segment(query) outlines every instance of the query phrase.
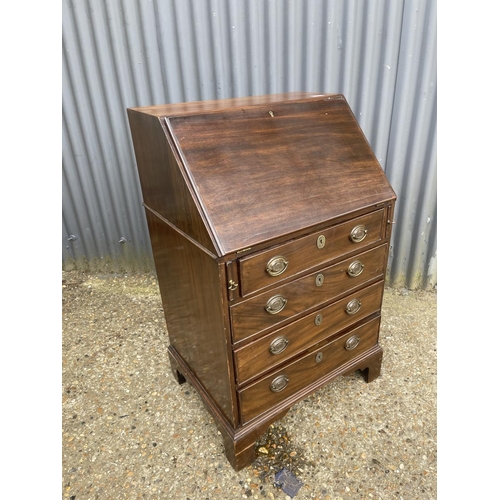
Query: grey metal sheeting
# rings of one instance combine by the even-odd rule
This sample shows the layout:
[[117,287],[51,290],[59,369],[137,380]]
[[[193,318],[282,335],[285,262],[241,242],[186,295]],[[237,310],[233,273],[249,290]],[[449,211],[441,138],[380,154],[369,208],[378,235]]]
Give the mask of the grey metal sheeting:
[[251,0],[151,0],[74,0],[63,5],[63,268],[114,271],[151,270],[152,257],[126,114],[127,107],[296,91],[344,94],[398,196],[388,274],[388,284],[413,288],[432,288],[437,282],[436,255],[436,0],[343,0]]

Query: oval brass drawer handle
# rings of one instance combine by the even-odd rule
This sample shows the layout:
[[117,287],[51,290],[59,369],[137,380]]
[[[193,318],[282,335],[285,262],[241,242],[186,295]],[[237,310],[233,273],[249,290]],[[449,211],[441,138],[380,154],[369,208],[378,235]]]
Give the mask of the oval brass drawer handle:
[[265,309],[269,314],[276,314],[282,311],[285,307],[287,303],[287,299],[281,295],[275,295],[268,300],[266,304]]
[[347,314],[351,315],[355,314],[360,310],[361,306],[361,302],[357,299],[351,299],[353,300],[349,301],[347,305],[345,310]]
[[363,271],[364,269],[364,265],[361,261],[357,260],[354,260],[349,266],[347,270],[347,274],[351,277],[356,277],[360,275]]
[[289,341],[286,337],[282,336],[279,336],[272,341],[270,345],[269,350],[271,354],[276,355],[282,353],[287,347],[289,343]]
[[277,377],[271,382],[270,387],[271,391],[275,392],[279,392],[283,390],[288,384],[289,380],[287,376],[285,375],[280,375]]
[[352,242],[357,243],[361,242],[366,236],[368,232],[368,231],[364,225],[356,225],[351,231],[349,238]]
[[281,274],[286,270],[289,263],[283,256],[277,256],[270,259],[267,264],[266,268],[266,272],[271,276],[277,276]]
[[356,348],[360,342],[360,338],[356,335],[352,335],[345,343],[345,346],[344,346],[346,350],[352,350]]

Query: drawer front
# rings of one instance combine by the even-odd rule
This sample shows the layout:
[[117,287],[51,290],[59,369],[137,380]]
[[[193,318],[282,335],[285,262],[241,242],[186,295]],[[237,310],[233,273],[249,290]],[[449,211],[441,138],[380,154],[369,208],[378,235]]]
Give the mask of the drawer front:
[[[380,310],[382,301],[384,282],[379,282],[348,296],[293,323],[275,331],[235,351],[234,356],[239,385],[280,364],[310,347],[359,321],[364,318]],[[350,315],[347,311],[347,305],[359,300],[360,309]]]
[[323,303],[327,302],[339,295],[350,291],[373,279],[383,277],[387,245],[383,245],[365,252],[266,292],[231,307],[231,318],[233,330],[233,341],[236,342],[260,333]]
[[247,387],[238,391],[240,403],[242,421],[247,422],[293,395],[347,362],[355,358],[377,344],[380,318],[378,317],[299,359],[294,362]]
[[[239,260],[240,278],[242,296],[275,284],[284,279],[308,269],[317,266],[381,240],[383,236],[383,222],[385,218],[385,208],[313,234],[298,239],[265,251],[253,256],[245,257]],[[353,237],[351,236],[352,230],[356,230]]]

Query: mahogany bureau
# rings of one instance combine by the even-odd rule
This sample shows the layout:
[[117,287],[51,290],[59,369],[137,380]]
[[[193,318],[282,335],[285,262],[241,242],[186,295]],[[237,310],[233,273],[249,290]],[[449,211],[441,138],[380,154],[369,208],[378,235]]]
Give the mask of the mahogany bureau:
[[272,422],[283,417],[292,405],[340,375],[361,369],[368,383],[380,374],[382,350],[378,343],[381,307],[396,196],[353,115],[343,95],[287,94],[176,104],[127,109],[169,339],[170,367],[180,384],[187,380],[195,387],[222,433],[227,457],[236,471],[250,464],[255,457],[255,443]]

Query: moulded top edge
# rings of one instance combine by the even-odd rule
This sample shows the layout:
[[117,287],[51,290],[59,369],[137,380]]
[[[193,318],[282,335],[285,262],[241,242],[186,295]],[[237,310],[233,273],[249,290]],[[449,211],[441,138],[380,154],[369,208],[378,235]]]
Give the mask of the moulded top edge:
[[195,101],[174,103],[149,106],[128,108],[134,111],[165,118],[189,114],[204,113],[215,111],[227,110],[234,108],[252,106],[257,106],[272,103],[302,100],[316,100],[336,98],[346,100],[342,94],[337,94],[306,92],[287,92],[287,93],[253,96],[239,97],[224,99],[201,101]]

